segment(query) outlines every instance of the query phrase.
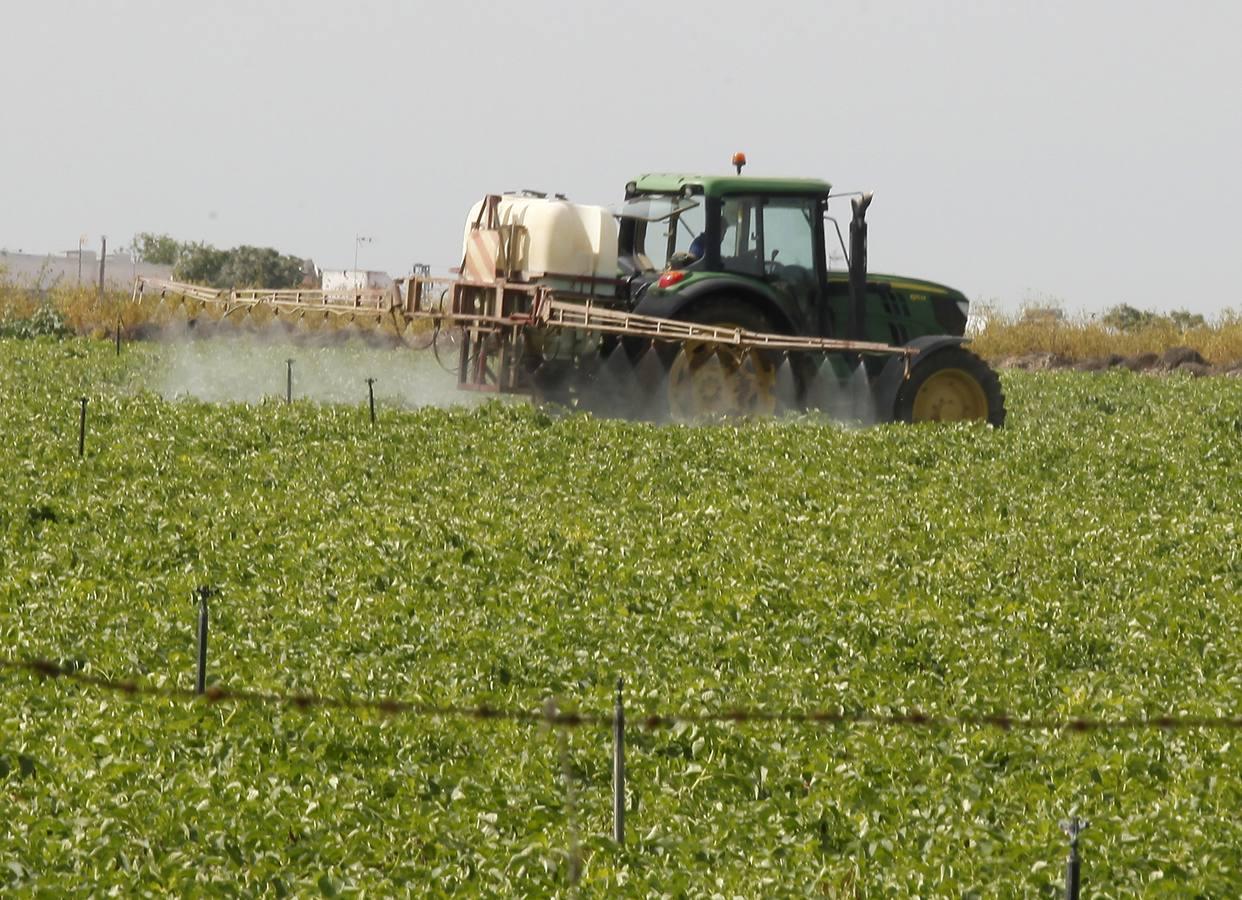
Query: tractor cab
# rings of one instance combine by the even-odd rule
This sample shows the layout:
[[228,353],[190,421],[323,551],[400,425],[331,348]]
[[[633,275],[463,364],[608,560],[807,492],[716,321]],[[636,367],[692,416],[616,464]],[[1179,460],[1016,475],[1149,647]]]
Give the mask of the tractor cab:
[[[848,247],[829,211],[830,183],[821,180],[649,173],[627,184],[625,202],[614,211],[619,220],[618,267],[628,282],[631,307],[642,313],[677,318],[710,305],[710,295],[724,295],[746,302],[771,330],[792,334],[874,341],[903,345],[923,335],[964,335],[967,299],[953,289],[929,281],[866,273],[864,203],[850,234],[862,224],[861,249]],[[847,270],[830,270],[829,255],[858,263]]]
[[820,316],[826,273],[823,216],[830,185],[818,180],[660,174],[646,175],[627,185],[626,200],[617,212],[620,221],[618,261],[623,275],[631,279],[631,298],[646,311],[666,306],[672,298],[691,299],[707,288],[742,292],[780,330],[798,334],[827,334]]

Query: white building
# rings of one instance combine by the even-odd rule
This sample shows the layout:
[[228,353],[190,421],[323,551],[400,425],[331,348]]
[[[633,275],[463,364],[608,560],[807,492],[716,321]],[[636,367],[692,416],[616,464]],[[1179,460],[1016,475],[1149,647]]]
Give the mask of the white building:
[[343,292],[347,293],[365,290],[380,290],[390,288],[393,284],[393,280],[386,272],[371,270],[321,270],[321,290],[328,292]]
[[[0,249],[0,277],[30,287],[44,290],[57,286],[97,286],[99,279],[99,256],[94,250],[70,250],[60,254],[37,255]],[[104,261],[104,278],[106,287],[113,289],[129,289],[137,275],[158,278],[171,278],[172,267],[137,261],[128,253],[109,253]]]

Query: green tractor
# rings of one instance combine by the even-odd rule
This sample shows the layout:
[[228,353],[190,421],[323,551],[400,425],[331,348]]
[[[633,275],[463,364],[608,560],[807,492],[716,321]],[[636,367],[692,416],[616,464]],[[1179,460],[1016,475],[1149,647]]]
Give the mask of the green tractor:
[[[815,384],[864,384],[877,420],[913,422],[979,420],[1001,427],[1005,419],[1004,398],[997,375],[984,361],[964,347],[968,300],[954,289],[926,280],[868,273],[866,259],[868,194],[853,194],[848,246],[828,208],[832,186],[822,180],[748,177],[740,173],[745,160],[738,155],[736,175],[647,174],[629,183],[619,218],[618,263],[633,313],[764,333],[887,344],[918,350],[915,356],[791,353],[785,358],[769,353],[734,353],[716,346],[671,348],[666,359],[668,408],[673,417],[687,419],[707,414],[769,414],[783,401],[778,370],[788,363],[796,404],[815,407]],[[833,233],[848,269],[836,272],[829,267],[829,236]]]
[[[867,273],[867,212],[871,195],[853,195],[848,245],[828,210],[831,186],[821,180],[744,177],[739,154],[736,177],[651,173],[628,184],[620,210],[571,203],[564,196],[524,192],[486,196],[469,211],[463,234],[463,263],[454,278],[414,274],[395,291],[225,291],[153,279],[151,288],[236,312],[266,307],[276,313],[389,317],[399,332],[418,321],[432,326],[432,349],[441,333],[454,336],[459,389],[521,395],[612,414],[687,421],[706,417],[771,414],[783,408],[818,409],[851,421],[983,421],[999,427],[1006,418],[1000,380],[988,365],[964,347],[968,304],[962,293],[929,281]],[[829,267],[830,224],[847,269]],[[135,284],[136,300],[146,286],[141,278]]]

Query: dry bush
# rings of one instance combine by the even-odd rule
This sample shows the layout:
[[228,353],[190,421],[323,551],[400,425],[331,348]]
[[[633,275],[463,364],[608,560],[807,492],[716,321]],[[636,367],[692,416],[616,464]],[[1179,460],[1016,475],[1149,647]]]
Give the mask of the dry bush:
[[39,306],[39,298],[36,294],[5,278],[0,278],[0,321],[11,321],[30,318]]
[[119,321],[123,334],[131,333],[150,318],[155,307],[149,302],[134,303],[129,292],[110,290],[100,297],[95,287],[75,284],[55,284],[46,288],[37,282],[25,282],[9,278],[0,271],[0,322],[16,323],[31,320],[41,312],[52,311],[71,333],[97,338],[110,338],[114,335]]
[[1111,355],[1134,356],[1146,353],[1160,354],[1172,347],[1190,346],[1212,363],[1222,365],[1242,361],[1242,316],[1231,310],[1226,310],[1214,319],[1200,326],[1183,329],[1166,317],[1158,317],[1134,330],[1122,331],[1106,326],[1096,317],[1083,315],[1060,318],[1013,315],[989,311],[984,326],[974,335],[973,348],[986,358],[994,360],[1035,353],[1052,353],[1073,361],[1104,357]]
[[257,329],[279,325],[295,330],[322,332],[327,340],[339,332],[342,339],[354,331],[373,330],[395,340],[397,331],[387,316],[377,324],[374,317],[360,316],[354,325],[344,317],[276,315],[271,308],[261,306],[247,312],[235,312],[226,319],[221,307],[175,296],[162,301],[157,292],[147,294],[136,300],[128,290],[108,290],[100,297],[95,287],[75,284],[43,286],[37,282],[24,282],[8,278],[0,269],[0,325],[29,322],[37,313],[51,311],[70,333],[98,339],[113,339],[119,326],[123,339],[129,340],[149,336],[152,330],[166,326],[184,327],[192,322],[209,327],[223,325]]

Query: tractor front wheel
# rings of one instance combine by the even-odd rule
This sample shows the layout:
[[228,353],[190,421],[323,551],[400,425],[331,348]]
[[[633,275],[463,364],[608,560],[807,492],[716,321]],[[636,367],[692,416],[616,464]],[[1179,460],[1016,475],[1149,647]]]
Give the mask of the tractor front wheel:
[[991,367],[975,354],[960,347],[951,347],[933,352],[924,359],[921,355],[913,358],[911,375],[898,391],[894,411],[894,420],[911,423],[932,422],[985,421],[996,427],[1003,426],[1006,415],[1003,392],[997,375]]

